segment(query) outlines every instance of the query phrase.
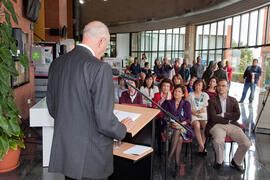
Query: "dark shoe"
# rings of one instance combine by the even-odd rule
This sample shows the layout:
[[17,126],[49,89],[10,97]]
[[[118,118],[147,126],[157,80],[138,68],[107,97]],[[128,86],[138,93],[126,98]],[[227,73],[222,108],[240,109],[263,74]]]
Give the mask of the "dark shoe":
[[253,101],[249,101],[249,102],[251,105]]
[[202,157],[203,157],[207,156],[207,152],[198,152],[198,155]]
[[233,159],[232,160],[230,164],[230,168],[231,167],[235,169],[242,173],[246,172],[245,171],[245,169],[244,169],[240,166],[235,163]]
[[222,164],[216,163],[213,167],[213,168],[218,169],[220,169],[222,166]]
[[243,103],[243,101],[239,101],[238,103]]
[[180,173],[180,165],[175,165],[175,169],[173,175],[174,178],[178,176]]

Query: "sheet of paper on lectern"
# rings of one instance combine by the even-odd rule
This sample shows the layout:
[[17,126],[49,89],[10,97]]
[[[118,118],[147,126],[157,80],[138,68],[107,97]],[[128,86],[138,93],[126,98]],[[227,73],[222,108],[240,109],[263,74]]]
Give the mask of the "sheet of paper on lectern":
[[139,118],[141,114],[134,113],[117,110],[114,110],[114,111],[115,116],[119,119],[120,123],[123,119],[130,117],[134,122],[137,118]]
[[146,152],[151,149],[151,147],[139,145],[136,145],[132,147],[123,152],[124,153],[126,154],[138,156]]

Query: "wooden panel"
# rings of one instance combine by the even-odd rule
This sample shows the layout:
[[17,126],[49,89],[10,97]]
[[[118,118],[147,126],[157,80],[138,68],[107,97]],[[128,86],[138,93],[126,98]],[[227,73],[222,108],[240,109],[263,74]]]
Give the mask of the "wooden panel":
[[128,112],[141,114],[141,115],[138,119],[137,118],[135,122],[135,126],[131,131],[127,131],[132,134],[130,135],[133,137],[146,125],[161,111],[157,109],[156,109],[140,107],[126,105],[116,104],[115,105],[114,109],[117,110],[124,111]]
[[115,150],[114,148],[113,153],[116,156],[122,157],[128,159],[135,161],[136,161],[153,152],[153,149],[152,148],[144,153],[140,155],[136,156],[138,155],[133,155],[125,154],[124,151],[126,151],[128,149],[134,147],[132,146],[136,146],[134,144],[126,143],[127,142],[122,142],[120,146],[120,149],[119,150]]

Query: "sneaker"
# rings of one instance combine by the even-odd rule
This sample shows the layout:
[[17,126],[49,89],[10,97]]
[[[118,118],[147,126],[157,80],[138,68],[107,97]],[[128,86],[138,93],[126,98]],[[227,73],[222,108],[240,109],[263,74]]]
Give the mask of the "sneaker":
[[235,169],[240,172],[243,173],[245,172],[245,169],[244,169],[240,166],[235,163],[233,159],[232,160],[230,164],[230,167]]
[[249,102],[251,105],[253,101],[249,101]]
[[238,103],[243,103],[243,101],[239,101]]

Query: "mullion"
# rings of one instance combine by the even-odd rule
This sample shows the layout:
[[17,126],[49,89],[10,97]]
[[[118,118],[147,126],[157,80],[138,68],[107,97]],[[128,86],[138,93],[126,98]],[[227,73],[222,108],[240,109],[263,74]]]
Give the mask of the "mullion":
[[267,11],[267,15],[266,26],[265,39],[265,43],[263,44],[267,44],[268,42],[268,38],[269,26],[270,12],[270,6],[268,6]]
[[256,44],[254,45],[258,45],[258,36],[259,28],[260,14],[260,10],[256,10],[258,11],[257,22],[256,36]]
[[240,44],[241,36],[242,22],[242,16],[244,15],[241,15],[240,18],[240,22],[239,33],[238,46],[239,48]]
[[249,39],[250,27],[251,13],[250,11],[249,14],[249,18],[248,23],[248,27],[247,40],[247,46],[249,46]]

